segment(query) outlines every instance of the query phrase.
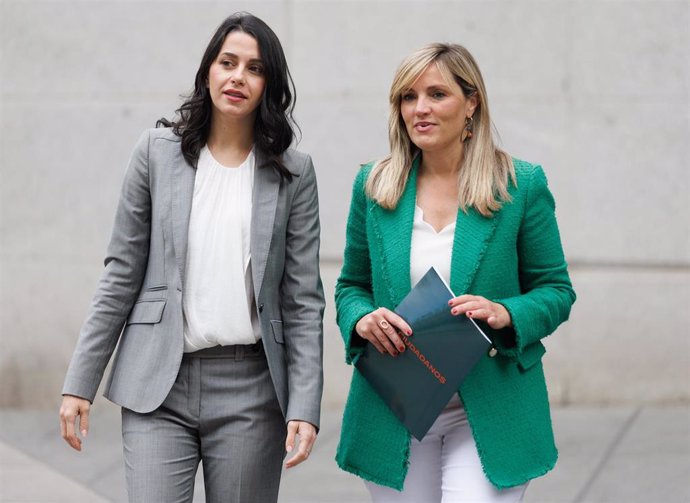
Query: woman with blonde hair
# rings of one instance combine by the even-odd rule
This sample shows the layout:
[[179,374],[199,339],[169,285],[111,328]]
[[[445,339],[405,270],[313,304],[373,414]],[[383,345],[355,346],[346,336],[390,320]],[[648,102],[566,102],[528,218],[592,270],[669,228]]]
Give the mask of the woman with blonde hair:
[[350,364],[367,343],[393,357],[406,349],[397,331],[414,336],[409,325],[392,311],[430,267],[435,266],[458,296],[448,302],[452,315],[470,317],[483,324],[493,346],[477,363],[421,442],[414,440],[359,372],[354,370],[336,459],[340,467],[365,479],[374,502],[480,501],[515,502],[522,500],[529,480],[549,472],[557,460],[541,358],[545,351],[541,341],[567,319],[575,297],[567,270],[554,211],[554,202],[541,167],[513,158],[497,147],[493,137],[486,92],[480,70],[471,54],[462,45],[433,43],[413,53],[399,67],[391,87],[389,133],[391,153],[383,160],[362,166],[354,184],[342,270],[336,286],[337,318],[346,347],[346,359]]

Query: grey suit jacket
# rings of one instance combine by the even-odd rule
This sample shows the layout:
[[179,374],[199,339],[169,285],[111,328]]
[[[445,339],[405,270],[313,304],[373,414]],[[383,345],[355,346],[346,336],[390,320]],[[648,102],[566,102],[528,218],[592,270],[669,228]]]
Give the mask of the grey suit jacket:
[[[143,413],[156,409],[164,400],[176,379],[183,353],[182,287],[184,283],[188,228],[196,170],[183,157],[179,138],[168,129],[150,129],[143,134],[136,145],[125,177],[103,272],[66,375],[63,392],[93,401],[107,364],[119,339],[119,344],[105,392],[107,398],[123,407]],[[255,302],[270,372],[281,408],[287,420],[300,419],[318,426],[323,383],[322,366],[322,321],[324,301],[319,271],[319,223],[316,179],[310,156],[289,149],[283,156],[284,165],[295,175],[291,183],[283,180],[273,168],[265,165],[265,157],[257,151],[251,227],[251,260]]]

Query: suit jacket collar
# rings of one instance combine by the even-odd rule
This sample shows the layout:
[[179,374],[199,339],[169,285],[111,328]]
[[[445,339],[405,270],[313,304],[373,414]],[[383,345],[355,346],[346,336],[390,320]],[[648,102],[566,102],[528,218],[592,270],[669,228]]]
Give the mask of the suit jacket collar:
[[[387,210],[374,203],[371,213],[376,246],[370,253],[378,253],[381,261],[390,299],[393,306],[397,306],[411,288],[410,269],[410,250],[416,200],[417,176],[420,160],[419,155],[413,162],[407,183],[397,207],[393,210]],[[466,214],[462,209],[458,209],[452,252],[450,285],[455,295],[461,295],[468,292],[496,226],[497,214],[489,218],[483,216],[471,207]]]
[[173,246],[182,286],[184,285],[188,239],[188,230],[192,204],[196,167],[189,164],[183,155],[179,143],[174,150],[174,156],[171,160],[171,178],[170,182],[171,192],[171,214],[173,238]]
[[[255,168],[252,201],[250,248],[254,291],[256,296],[260,292],[270,246],[281,178],[279,174],[268,163],[267,155],[255,149]],[[185,160],[179,147],[172,156],[171,185],[172,189],[171,207],[174,252],[183,286],[186,278],[186,259],[188,244],[188,231],[193,197],[196,168]]]
[[255,295],[257,299],[261,288],[267,262],[272,237],[281,179],[280,175],[268,162],[267,156],[258,150],[255,152],[256,162],[252,200],[251,234],[250,243],[252,277]]

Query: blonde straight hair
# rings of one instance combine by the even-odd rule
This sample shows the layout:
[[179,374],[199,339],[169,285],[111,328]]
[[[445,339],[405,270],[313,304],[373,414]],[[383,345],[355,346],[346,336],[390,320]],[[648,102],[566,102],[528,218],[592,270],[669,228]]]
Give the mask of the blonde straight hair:
[[390,154],[374,166],[365,186],[366,194],[381,206],[388,209],[394,209],[403,193],[413,161],[420,151],[411,141],[402,118],[400,109],[401,97],[414,83],[430,64],[435,63],[446,80],[460,86],[465,97],[476,96],[477,104],[473,117],[473,136],[464,142],[464,155],[458,178],[459,196],[459,207],[466,212],[471,206],[482,215],[489,217],[511,198],[508,191],[509,180],[516,184],[514,169],[511,157],[496,146],[490,117],[486,92],[482,76],[473,56],[462,46],[455,44],[432,43],[414,52],[403,61],[396,72],[390,91],[389,99],[390,103],[389,130]]

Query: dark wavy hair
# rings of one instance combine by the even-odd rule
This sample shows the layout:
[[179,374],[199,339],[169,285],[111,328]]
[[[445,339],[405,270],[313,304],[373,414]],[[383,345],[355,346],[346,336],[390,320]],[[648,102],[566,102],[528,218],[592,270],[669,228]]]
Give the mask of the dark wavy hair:
[[293,82],[280,41],[268,25],[256,16],[246,12],[239,12],[230,16],[222,22],[211,39],[205,51],[195,78],[194,90],[177,111],[178,121],[172,121],[162,118],[157,121],[156,126],[172,127],[175,134],[181,137],[181,146],[184,157],[191,165],[196,166],[201,148],[205,145],[210,131],[212,108],[212,102],[209,91],[206,85],[210,68],[217,57],[228,34],[236,30],[244,32],[256,39],[264,66],[265,84],[264,94],[258,107],[254,125],[254,140],[256,148],[266,155],[269,163],[284,178],[291,182],[293,176],[282,162],[282,155],[296,136],[293,127],[299,129],[292,116],[296,94]]

